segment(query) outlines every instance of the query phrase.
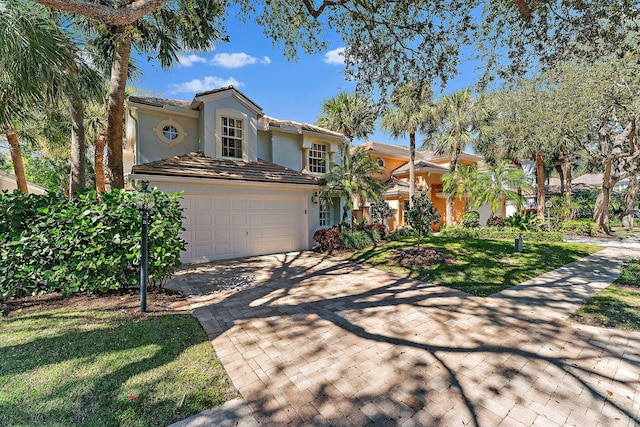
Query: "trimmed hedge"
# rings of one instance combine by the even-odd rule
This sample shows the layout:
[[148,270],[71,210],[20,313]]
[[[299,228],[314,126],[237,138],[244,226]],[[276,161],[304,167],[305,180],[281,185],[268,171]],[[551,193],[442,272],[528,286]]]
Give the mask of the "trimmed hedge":
[[356,250],[371,246],[381,241],[380,235],[376,231],[370,230],[366,230],[364,231],[342,231],[340,238],[340,247],[347,250]]
[[[68,295],[78,292],[97,292],[139,286],[141,223],[140,214],[133,202],[134,194],[116,190],[102,195],[103,201],[99,202],[95,191],[78,195],[73,202],[56,193],[41,195],[25,195],[18,192],[0,194],[0,298],[58,292]],[[179,204],[179,194],[166,194],[153,190],[156,205],[151,212],[149,227],[149,281],[155,285],[172,275],[180,264],[180,251],[185,249],[186,242],[178,236],[182,230],[182,209]]]
[[455,226],[441,228],[440,232],[440,236],[454,238],[481,239],[516,239],[521,233],[524,240],[535,241],[563,241],[563,237],[562,233],[556,232],[527,232],[509,228],[487,227],[483,227],[472,229]]
[[570,221],[566,220],[568,221],[563,221],[560,225],[560,230],[564,233],[573,233],[592,236],[593,235],[597,235],[599,228],[597,224],[591,221]]

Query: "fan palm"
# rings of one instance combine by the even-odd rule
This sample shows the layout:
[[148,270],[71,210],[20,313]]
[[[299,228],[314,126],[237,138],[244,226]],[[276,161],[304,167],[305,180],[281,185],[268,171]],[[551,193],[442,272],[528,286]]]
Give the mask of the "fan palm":
[[321,110],[316,122],[320,126],[333,131],[341,133],[351,142],[355,139],[365,139],[374,131],[377,114],[376,108],[374,104],[354,93],[343,92],[334,97],[324,100],[321,107]]
[[443,192],[448,196],[457,197],[460,199],[464,200],[464,213],[466,213],[469,207],[470,199],[474,199],[477,198],[479,188],[478,177],[478,169],[476,164],[466,165],[459,163],[453,173],[448,173],[443,176]]
[[383,113],[382,125],[383,129],[389,133],[394,138],[401,138],[408,134],[410,143],[409,182],[410,187],[409,194],[409,205],[413,207],[413,197],[415,193],[415,136],[418,131],[426,131],[429,129],[432,116],[432,111],[430,103],[432,96],[431,88],[425,84],[409,81],[394,88],[390,97],[390,102],[393,107],[388,109]]
[[488,165],[487,171],[480,173],[478,187],[480,189],[479,196],[474,202],[476,208],[481,204],[488,203],[491,205],[492,215],[498,211],[503,201],[515,201],[520,208],[522,204],[522,191],[533,189],[522,169],[509,168],[506,162],[502,161],[494,165]]

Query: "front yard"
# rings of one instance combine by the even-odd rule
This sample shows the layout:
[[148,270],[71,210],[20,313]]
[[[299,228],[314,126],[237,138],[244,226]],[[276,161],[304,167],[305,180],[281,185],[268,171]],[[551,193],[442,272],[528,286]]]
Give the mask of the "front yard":
[[3,309],[6,315],[0,318],[0,424],[28,426],[155,426],[166,425],[223,403],[236,395],[201,326],[190,314],[153,309],[155,295],[149,295],[151,313],[139,314],[136,295],[114,295],[99,297],[73,297],[59,302],[53,307],[42,306],[39,300],[22,308]]
[[467,239],[458,239],[428,236],[422,239],[421,246],[432,249],[451,257],[454,262],[422,266],[402,266],[394,258],[404,249],[416,247],[417,238],[412,237],[353,252],[349,257],[352,261],[394,273],[403,277],[410,277],[460,290],[478,296],[487,296],[569,263],[602,249],[596,246],[579,244],[528,242],[524,242],[524,253],[514,253],[514,241]]

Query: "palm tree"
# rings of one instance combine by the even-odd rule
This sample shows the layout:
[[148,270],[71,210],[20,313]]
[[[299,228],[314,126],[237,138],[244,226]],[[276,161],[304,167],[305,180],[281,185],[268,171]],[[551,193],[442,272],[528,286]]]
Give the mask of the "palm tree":
[[443,191],[447,196],[457,197],[460,199],[464,200],[464,214],[468,211],[470,199],[475,199],[477,196],[479,188],[478,181],[478,169],[476,164],[466,165],[459,163],[453,173],[448,173],[443,176]]
[[418,131],[428,131],[430,127],[430,121],[432,117],[432,111],[429,103],[432,97],[432,92],[430,87],[426,84],[409,81],[394,88],[390,97],[390,102],[393,107],[388,109],[383,113],[382,125],[383,129],[390,133],[393,138],[401,138],[408,134],[410,143],[409,182],[410,186],[409,195],[409,206],[413,207],[413,197],[415,193],[415,136]]
[[163,68],[169,68],[177,59],[179,52],[183,50],[201,51],[210,49],[215,41],[226,39],[222,33],[224,14],[223,3],[206,0],[184,0],[178,2],[150,1],[142,2],[132,11],[127,4],[113,6],[103,5],[99,8],[84,5],[61,2],[44,2],[55,8],[90,18],[86,20],[75,20],[75,25],[86,33],[91,47],[101,51],[100,57],[110,58],[110,84],[108,108],[107,139],[108,165],[112,188],[124,188],[124,178],[122,148],[124,107],[126,83],[129,75],[131,49],[157,58]]
[[325,177],[326,183],[323,197],[329,200],[339,197],[345,201],[343,206],[342,223],[347,220],[348,212],[353,209],[353,202],[356,198],[361,205],[366,199],[378,203],[381,199],[381,192],[385,186],[373,176],[380,172],[380,167],[375,159],[369,156],[366,151],[360,148],[353,153],[349,155],[348,146],[344,146],[342,154],[342,164],[334,164]]
[[366,139],[374,130],[377,117],[377,113],[375,105],[364,98],[354,93],[341,92],[333,98],[329,98],[323,101],[320,113],[316,121],[317,125],[336,132],[344,134],[348,139],[351,144],[354,139]]
[[509,168],[506,162],[502,161],[494,165],[488,165],[487,171],[479,173],[478,188],[480,189],[479,196],[474,202],[475,207],[479,207],[481,204],[490,203],[493,216],[499,209],[503,200],[507,201],[511,200],[516,202],[520,208],[522,204],[522,191],[532,189],[527,178],[522,169],[516,168]]
[[[435,119],[437,127],[435,132],[424,143],[441,155],[446,155],[450,156],[449,173],[454,175],[461,152],[477,138],[484,129],[490,116],[482,99],[473,99],[470,89],[465,89],[443,97],[434,108]],[[453,194],[448,194],[446,201],[446,226],[453,225]]]
[[0,9],[0,85],[0,132],[6,136],[9,146],[18,188],[22,192],[27,193],[27,187],[18,132],[20,125],[29,119],[33,110],[57,98],[57,90],[60,82],[66,80],[66,73],[73,62],[73,48],[68,38],[59,29],[43,7],[21,1],[5,1]]

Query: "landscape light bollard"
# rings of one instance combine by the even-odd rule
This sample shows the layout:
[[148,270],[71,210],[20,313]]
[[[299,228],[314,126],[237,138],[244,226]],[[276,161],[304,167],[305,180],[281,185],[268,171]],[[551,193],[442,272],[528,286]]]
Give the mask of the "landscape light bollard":
[[148,189],[149,181],[142,181],[142,191],[138,192],[134,199],[136,206],[141,213],[141,223],[142,227],[141,232],[141,252],[140,275],[140,308],[141,312],[146,312],[147,271],[148,263],[148,231],[149,211],[154,207],[155,203],[153,195]]

